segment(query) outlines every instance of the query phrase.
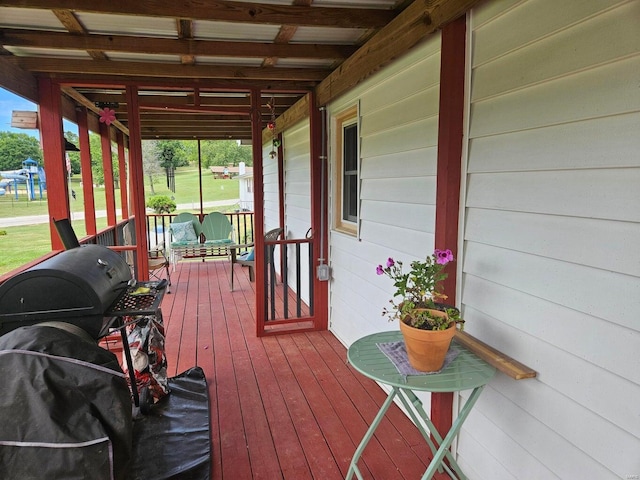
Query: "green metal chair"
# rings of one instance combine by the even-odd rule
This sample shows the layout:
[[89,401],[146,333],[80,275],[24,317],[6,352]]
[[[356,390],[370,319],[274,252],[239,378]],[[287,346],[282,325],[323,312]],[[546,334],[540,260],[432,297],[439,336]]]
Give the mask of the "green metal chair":
[[170,225],[171,238],[170,249],[170,253],[171,263],[175,266],[176,257],[190,254],[197,255],[202,245],[200,239],[202,232],[202,226],[198,219],[198,217],[193,214],[186,211],[175,216]]
[[220,212],[211,212],[204,217],[202,224],[202,232],[205,238],[204,247],[215,247],[226,248],[227,245],[234,243],[233,232],[233,227],[228,217]]

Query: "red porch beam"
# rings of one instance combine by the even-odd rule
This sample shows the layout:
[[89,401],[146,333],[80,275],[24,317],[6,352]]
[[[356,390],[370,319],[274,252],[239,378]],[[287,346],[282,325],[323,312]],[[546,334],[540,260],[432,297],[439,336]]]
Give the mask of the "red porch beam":
[[126,165],[125,148],[125,138],[123,133],[118,130],[116,134],[118,154],[119,178],[121,205],[121,217],[124,221],[129,218],[128,182],[128,178]]
[[[254,190],[254,232],[255,251],[260,252],[264,247],[264,184],[262,150],[262,123],[260,109],[260,89],[254,88],[250,92],[251,106],[252,154],[253,158]],[[265,283],[264,266],[264,255],[255,255],[255,281],[256,287],[255,291],[256,305],[256,336],[262,336],[264,332],[266,296],[262,287]]]
[[115,200],[115,193],[112,156],[111,151],[111,143],[109,127],[105,123],[100,123],[99,127],[101,140],[101,146],[104,180],[106,201],[107,223],[110,226],[114,226],[117,224]]
[[128,124],[129,130],[129,167],[131,179],[132,209],[135,216],[134,219],[136,238],[137,252],[137,268],[139,280],[148,280],[148,249],[144,193],[144,178],[143,174],[142,161],[140,117],[139,110],[139,101],[137,88],[132,86],[126,86],[126,96],[128,116],[129,120]]
[[88,117],[88,113],[86,107],[79,107],[76,112],[76,118],[79,134],[79,141],[82,185],[84,200],[84,210],[86,234],[90,236],[95,236],[97,232],[93,183],[93,179],[89,138]]
[[44,167],[47,180],[47,199],[50,222],[50,233],[52,250],[63,250],[64,246],[56,231],[53,220],[70,218],[70,211],[62,124],[61,101],[61,92],[60,85],[53,82],[48,78],[39,78],[38,82],[39,92],[39,120],[41,141],[44,157]]
[[[435,236],[435,248],[450,249],[458,260],[459,204],[461,184],[461,170],[463,139],[464,92],[465,80],[466,14],[442,28],[441,39],[441,59],[438,146]],[[436,393],[431,395],[431,418],[438,431],[445,432],[451,428],[453,413],[453,393]],[[448,277],[443,284],[443,292],[448,296],[447,303],[455,305],[457,278],[455,265],[450,264],[447,268]]]
[[[327,189],[326,160],[323,155],[322,142],[327,140],[322,138],[322,128],[323,116],[321,110],[316,105],[315,93],[310,93],[309,103],[310,134],[311,185],[310,189],[311,203],[311,223],[314,241],[313,246],[313,255],[317,262],[315,267],[321,264],[327,264],[328,250],[327,198]],[[326,330],[328,326],[328,281],[320,281],[314,271],[314,329],[319,330]]]

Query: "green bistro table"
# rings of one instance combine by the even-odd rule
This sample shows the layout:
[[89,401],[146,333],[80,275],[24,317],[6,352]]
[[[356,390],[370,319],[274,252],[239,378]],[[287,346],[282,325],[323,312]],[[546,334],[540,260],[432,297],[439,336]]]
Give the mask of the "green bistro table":
[[[451,348],[458,351],[457,357],[439,373],[423,375],[401,375],[391,361],[378,347],[378,343],[402,341],[402,334],[398,331],[373,334],[359,339],[350,346],[347,354],[349,362],[361,374],[378,382],[393,387],[355,452],[345,479],[350,480],[355,474],[359,480],[364,480],[357,464],[359,459],[382,419],[395,398],[399,399],[425,439],[433,454],[433,458],[423,476],[422,480],[431,479],[437,470],[442,473],[443,469],[456,478],[467,479],[449,450],[450,446],[480,395],[484,387],[495,374],[495,369],[466,348],[452,341]],[[443,438],[433,424],[414,392],[418,391],[433,392],[452,392],[473,390],[448,432]],[[421,417],[436,443],[434,443],[418,418],[416,413]],[[449,466],[443,461],[445,457],[449,460]]]

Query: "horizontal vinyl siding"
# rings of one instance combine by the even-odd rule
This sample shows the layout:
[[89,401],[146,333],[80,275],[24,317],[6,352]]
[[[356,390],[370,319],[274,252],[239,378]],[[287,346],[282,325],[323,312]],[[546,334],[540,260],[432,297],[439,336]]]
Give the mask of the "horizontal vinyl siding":
[[266,232],[274,228],[279,227],[280,221],[279,210],[280,206],[279,187],[279,180],[278,159],[271,159],[269,154],[271,151],[271,144],[264,146],[262,154],[263,158],[264,204],[265,227],[264,230]]
[[[330,329],[347,345],[369,333],[399,328],[381,315],[381,311],[391,297],[393,289],[390,279],[376,275],[375,267],[390,257],[405,261],[423,258],[434,249],[435,201],[440,55],[440,39],[438,35],[425,42],[329,106],[329,118],[358,103],[360,118],[360,184],[359,237],[332,230],[330,238],[330,260],[332,271],[330,290]],[[332,182],[335,174],[335,160],[331,152],[329,160]],[[331,212],[339,194],[332,189]],[[335,149],[335,132],[331,132],[330,146]]]
[[[352,236],[332,230],[330,237],[330,261],[332,272],[330,287],[330,329],[346,345],[367,334],[398,329],[397,323],[391,323],[380,314],[393,294],[392,281],[386,277],[376,275],[375,267],[390,257],[407,262],[424,257],[433,250],[434,239],[438,111],[439,105],[440,38],[437,34],[330,106],[329,118],[358,102],[360,117],[360,184],[359,237]],[[420,397],[427,412],[430,408],[430,396],[423,393]],[[330,153],[329,163],[333,179],[335,161]],[[338,193],[332,189],[330,213]],[[331,132],[331,148],[335,148],[335,132]]]
[[465,190],[464,253],[460,290],[468,332],[535,369],[539,377],[515,382],[500,374],[489,384],[462,430],[458,445],[459,462],[472,479],[617,479],[640,474],[640,321],[640,248],[640,42],[640,2],[587,1],[583,2],[523,1],[492,1],[471,13],[472,64]]
[[[310,190],[311,186],[310,173],[310,138],[309,119],[301,122],[285,132],[283,138],[285,181],[285,230],[287,239],[304,239],[311,224],[311,215]],[[301,296],[305,302],[309,303],[309,282],[308,247],[304,244],[301,248]],[[288,249],[289,268],[288,277],[289,286],[296,291],[296,272],[294,263],[295,253],[295,248],[291,245]]]

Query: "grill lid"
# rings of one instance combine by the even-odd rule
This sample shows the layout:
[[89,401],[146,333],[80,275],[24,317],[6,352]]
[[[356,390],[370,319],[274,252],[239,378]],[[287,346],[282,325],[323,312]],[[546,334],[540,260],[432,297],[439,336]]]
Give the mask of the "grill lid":
[[11,278],[0,286],[0,335],[20,326],[30,325],[43,321],[58,319],[77,324],[92,334],[94,330],[99,331],[102,325],[102,317],[109,307],[126,288],[131,278],[131,271],[124,259],[117,253],[103,246],[97,245],[85,245],[61,253]]

